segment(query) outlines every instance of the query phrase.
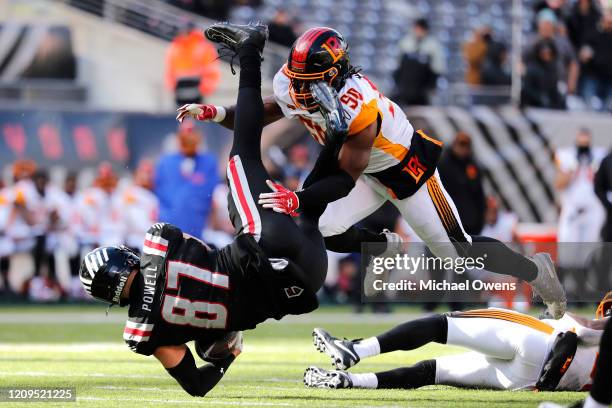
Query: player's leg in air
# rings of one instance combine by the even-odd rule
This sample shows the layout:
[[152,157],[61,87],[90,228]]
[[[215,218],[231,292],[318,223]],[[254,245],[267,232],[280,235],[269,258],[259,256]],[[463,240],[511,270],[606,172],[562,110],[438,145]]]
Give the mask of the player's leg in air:
[[[385,236],[370,234],[366,235],[360,230],[350,226],[382,205],[387,200],[391,201],[398,209],[401,215],[436,256],[447,257],[468,256],[472,258],[483,257],[486,271],[515,277],[530,283],[534,290],[545,302],[554,318],[560,318],[566,310],[566,294],[557,277],[554,265],[549,255],[544,253],[537,254],[532,258],[528,258],[508,247],[499,241],[489,237],[468,235],[464,230],[457,210],[451,198],[445,190],[437,172],[412,195],[403,199],[389,198],[387,189],[368,175],[362,176],[361,188],[357,185],[347,197],[330,204],[321,219],[320,227],[324,236],[327,248],[333,251],[360,252],[362,242],[385,242]],[[350,199],[354,195],[352,203]]]
[[[469,387],[483,387],[497,389],[520,389],[534,386],[538,380],[542,366],[546,358],[553,327],[532,317],[511,311],[497,310],[475,310],[427,317],[404,323],[378,336],[356,341],[337,339],[323,329],[315,329],[313,333],[314,343],[318,350],[330,356],[332,363],[338,370],[329,371],[316,367],[309,367],[303,375],[306,386],[332,388],[396,388],[411,389],[429,385],[439,384]],[[410,367],[405,367],[383,372],[355,374],[343,371],[369,357],[400,350],[413,350],[432,342],[468,348],[475,352],[422,361]]]
[[298,225],[291,216],[271,211],[264,211],[263,207],[257,203],[257,198],[261,193],[270,191],[269,176],[262,163],[260,145],[264,114],[264,108],[261,96],[261,54],[267,38],[267,27],[250,25],[244,26],[218,22],[206,30],[206,36],[211,41],[224,44],[237,53],[240,63],[240,73],[239,90],[234,117],[234,134],[227,171],[230,194],[228,202],[231,220],[238,234],[251,234],[269,258],[280,258],[293,261],[298,267],[298,273],[303,273],[304,284],[309,284],[311,291],[316,292],[323,283],[327,267],[327,260],[322,237],[318,229],[318,214],[303,214]]

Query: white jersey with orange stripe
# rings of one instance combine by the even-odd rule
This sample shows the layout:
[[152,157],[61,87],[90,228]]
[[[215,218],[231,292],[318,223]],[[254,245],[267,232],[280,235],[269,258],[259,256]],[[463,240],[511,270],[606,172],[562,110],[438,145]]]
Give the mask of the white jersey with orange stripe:
[[[345,84],[338,94],[346,112],[349,126],[349,137],[361,131],[376,121],[379,114],[382,119],[380,131],[375,140],[368,165],[364,173],[375,173],[389,168],[399,163],[407,155],[413,135],[414,129],[404,113],[397,104],[385,97],[367,77],[361,74],[356,74],[348,78]],[[290,95],[289,89],[290,83],[289,79],[281,68],[275,76],[273,83],[274,96],[283,113],[287,118],[300,120],[318,143],[324,144],[326,125],[322,115],[319,111],[311,112],[297,107]]]

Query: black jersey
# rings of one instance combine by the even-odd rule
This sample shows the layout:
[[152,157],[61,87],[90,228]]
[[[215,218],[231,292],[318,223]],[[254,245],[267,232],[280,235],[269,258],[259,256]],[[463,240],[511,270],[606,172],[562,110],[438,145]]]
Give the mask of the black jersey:
[[299,314],[309,312],[318,306],[315,295],[304,288],[293,272],[292,263],[284,259],[280,260],[281,268],[273,266],[280,262],[270,262],[255,241],[249,235],[241,235],[230,245],[217,252],[199,240],[186,234],[172,225],[159,223],[152,226],[145,236],[139,272],[134,279],[130,291],[130,307],[123,337],[130,348],[137,353],[151,355],[158,346],[183,344],[194,340],[206,344],[218,339],[228,331],[252,329],[259,323],[271,317],[279,319],[287,314]]

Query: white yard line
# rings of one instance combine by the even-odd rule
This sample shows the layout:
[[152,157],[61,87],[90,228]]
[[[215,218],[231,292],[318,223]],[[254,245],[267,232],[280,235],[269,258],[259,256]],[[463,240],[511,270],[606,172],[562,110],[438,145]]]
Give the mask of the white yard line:
[[[4,313],[0,310],[0,324],[113,324],[125,323],[126,315],[115,313],[106,316],[104,311],[96,312],[87,312],[79,313],[75,312],[41,313],[26,312]],[[265,323],[274,324],[285,324],[289,325],[300,324],[349,324],[353,323],[362,325],[367,324],[379,324],[400,323],[415,317],[419,314],[400,313],[390,314],[376,314],[366,313],[362,314],[344,313],[315,313],[296,316],[287,316],[280,321],[269,320]]]
[[169,377],[165,375],[153,375],[131,374],[98,373],[94,372],[72,373],[66,373],[62,371],[55,372],[35,371],[0,371],[0,377],[14,377],[18,376],[39,377],[84,377],[117,378],[127,378],[135,379],[133,378],[146,379],[168,379]]
[[77,401],[104,401],[115,402],[119,401],[126,402],[153,403],[194,405],[199,405],[203,404],[208,405],[222,405],[245,406],[295,406],[295,403],[272,403],[255,401],[251,402],[245,401],[229,401],[212,398],[204,398],[200,400],[194,400],[190,401],[186,400],[149,399],[137,398],[127,398],[115,397],[111,398],[93,397],[77,397]]

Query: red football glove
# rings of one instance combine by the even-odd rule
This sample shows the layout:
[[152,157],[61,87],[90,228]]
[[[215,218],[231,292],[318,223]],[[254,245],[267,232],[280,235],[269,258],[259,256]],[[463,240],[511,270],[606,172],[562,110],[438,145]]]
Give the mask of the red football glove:
[[225,112],[220,112],[220,110],[224,110],[214,105],[192,104],[186,104],[177,109],[178,114],[177,114],[176,118],[180,123],[187,117],[191,117],[197,120],[202,121],[214,121],[218,122],[224,119],[225,115]]
[[296,217],[299,206],[299,199],[296,193],[286,188],[280,184],[267,180],[266,182],[273,192],[269,193],[260,193],[258,203],[262,205],[265,208],[273,209],[275,212],[287,214]]

